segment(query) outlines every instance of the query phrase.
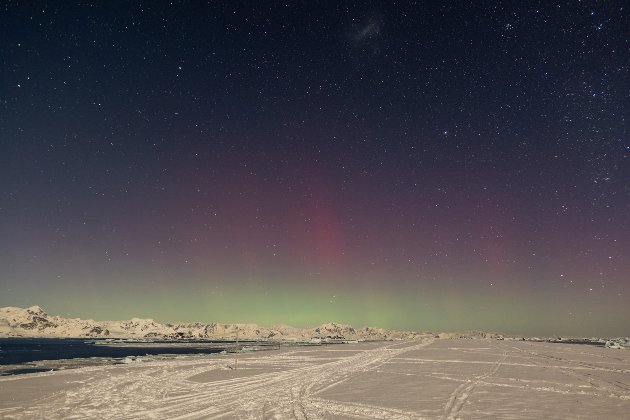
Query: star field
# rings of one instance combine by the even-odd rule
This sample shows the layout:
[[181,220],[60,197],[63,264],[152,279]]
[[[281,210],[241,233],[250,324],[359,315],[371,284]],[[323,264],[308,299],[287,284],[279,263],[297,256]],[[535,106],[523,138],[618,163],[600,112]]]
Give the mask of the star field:
[[435,2],[233,2],[61,3],[8,1],[0,14],[0,306],[42,304],[49,312],[96,318],[153,317],[160,320],[238,321],[303,325],[331,321],[396,328],[463,330],[468,328],[542,334],[627,334],[630,286],[630,110],[629,9],[625,1],[439,3]]

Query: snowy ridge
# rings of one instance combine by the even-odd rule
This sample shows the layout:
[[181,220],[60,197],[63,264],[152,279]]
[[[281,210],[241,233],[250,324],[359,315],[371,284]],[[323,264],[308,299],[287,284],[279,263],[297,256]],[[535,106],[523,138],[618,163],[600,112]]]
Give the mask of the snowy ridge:
[[263,327],[256,324],[183,323],[171,324],[163,324],[151,319],[134,318],[121,321],[100,321],[61,317],[48,315],[40,306],[32,306],[28,308],[8,307],[0,308],[0,336],[25,337],[65,337],[122,338],[173,339],[217,339],[234,340],[238,333],[239,339],[248,340],[298,341],[311,340],[378,340],[411,339],[428,335],[415,332],[387,330],[369,327],[356,329],[349,325],[333,323],[327,323],[314,328],[300,328],[283,325],[268,327]]

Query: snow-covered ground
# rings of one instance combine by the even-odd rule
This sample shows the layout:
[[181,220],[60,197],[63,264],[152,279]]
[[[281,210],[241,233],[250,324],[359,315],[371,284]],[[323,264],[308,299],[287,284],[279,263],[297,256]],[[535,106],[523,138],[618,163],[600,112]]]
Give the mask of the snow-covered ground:
[[234,354],[191,357],[104,367],[88,367],[79,369],[0,378],[0,418],[180,418],[248,418],[255,419],[380,418],[384,419],[435,418],[557,418],[630,418],[630,351],[599,348],[594,346],[510,341],[457,339],[427,339],[415,341],[349,344],[318,347],[291,347],[273,351],[239,354],[236,362]]

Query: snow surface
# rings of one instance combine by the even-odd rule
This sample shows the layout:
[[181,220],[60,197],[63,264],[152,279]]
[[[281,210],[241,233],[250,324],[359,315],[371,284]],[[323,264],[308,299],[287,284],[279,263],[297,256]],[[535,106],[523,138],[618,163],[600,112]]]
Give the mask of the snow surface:
[[0,378],[0,418],[163,418],[182,419],[203,418],[300,419],[357,418],[410,419],[501,418],[505,419],[540,418],[628,418],[630,413],[630,351],[608,349],[594,346],[480,339],[426,339],[411,341],[348,344],[317,347],[290,347],[265,352],[189,357],[118,366],[94,367]]

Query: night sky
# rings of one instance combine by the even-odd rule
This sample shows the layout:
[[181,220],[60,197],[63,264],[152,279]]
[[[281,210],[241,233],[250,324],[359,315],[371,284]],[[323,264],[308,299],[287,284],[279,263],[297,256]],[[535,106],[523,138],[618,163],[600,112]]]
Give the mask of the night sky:
[[47,2],[3,1],[0,7],[0,306],[40,305],[53,314],[101,319],[152,317],[160,321],[249,322],[303,326],[331,321],[402,329],[435,330],[479,329],[532,334],[629,335],[630,322],[630,8],[627,1],[350,2],[330,1],[278,2]]

